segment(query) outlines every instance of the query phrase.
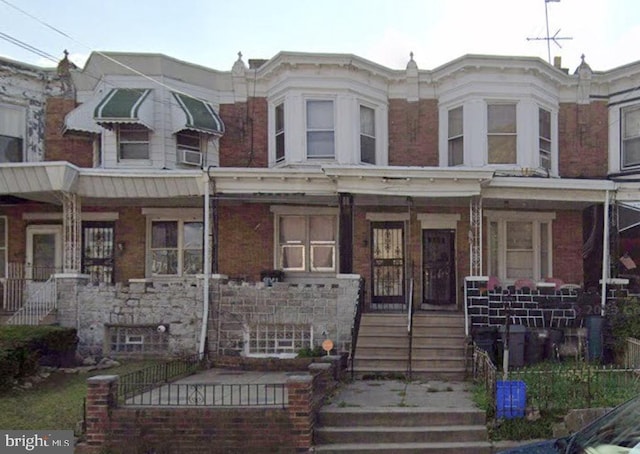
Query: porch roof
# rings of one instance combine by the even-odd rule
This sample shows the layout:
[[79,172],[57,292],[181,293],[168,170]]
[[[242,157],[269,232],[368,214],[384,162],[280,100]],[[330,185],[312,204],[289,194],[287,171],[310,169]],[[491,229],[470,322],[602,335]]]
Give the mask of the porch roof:
[[27,199],[49,203],[58,203],[56,192],[73,192],[76,188],[78,173],[78,168],[65,162],[45,162],[41,163],[9,163],[0,165],[0,194],[11,195]]

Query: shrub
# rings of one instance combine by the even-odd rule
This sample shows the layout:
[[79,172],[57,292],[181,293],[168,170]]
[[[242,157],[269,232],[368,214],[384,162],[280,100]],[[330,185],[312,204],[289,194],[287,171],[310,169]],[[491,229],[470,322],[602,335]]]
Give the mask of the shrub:
[[77,344],[77,337],[75,329],[52,326],[0,326],[0,389],[10,387],[14,381],[24,378],[36,372],[40,358],[49,355],[61,355],[67,352],[74,352]]
[[620,358],[624,353],[627,338],[631,337],[640,339],[640,300],[636,297],[630,297],[626,298],[619,298],[612,302],[607,303],[605,316],[606,320],[604,335],[604,344],[605,348],[610,350],[616,358]]

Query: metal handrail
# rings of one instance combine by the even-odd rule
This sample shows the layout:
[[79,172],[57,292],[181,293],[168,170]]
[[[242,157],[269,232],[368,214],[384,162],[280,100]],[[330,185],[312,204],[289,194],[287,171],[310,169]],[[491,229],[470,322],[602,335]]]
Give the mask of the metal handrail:
[[413,290],[414,280],[415,279],[411,278],[409,284],[408,301],[407,305],[408,307],[408,320],[407,324],[408,344],[408,368],[407,366],[408,378],[411,379],[412,377],[412,349],[413,327],[413,318],[414,314],[413,299]]
[[28,296],[24,305],[7,320],[6,324],[11,325],[38,325],[41,321],[45,319],[47,315],[57,308],[57,298],[56,281],[54,275],[51,275],[47,281],[42,283],[34,293]]
[[355,312],[354,319],[351,331],[351,353],[350,358],[351,376],[353,380],[354,374],[354,367],[356,346],[359,332],[360,323],[361,319],[365,300],[364,291],[364,279],[360,277],[359,285],[358,298],[356,302]]

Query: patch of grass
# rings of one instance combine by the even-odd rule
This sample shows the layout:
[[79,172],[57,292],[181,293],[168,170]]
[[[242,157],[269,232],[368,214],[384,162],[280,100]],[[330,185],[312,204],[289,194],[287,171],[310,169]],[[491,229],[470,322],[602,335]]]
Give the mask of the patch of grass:
[[143,368],[153,363],[152,361],[137,361],[127,363],[115,368],[93,371],[87,374],[68,374],[61,372],[54,372],[46,380],[36,384],[32,389],[21,391],[10,390],[0,394],[0,428],[8,430],[74,430],[78,421],[82,420],[82,410],[83,400],[86,396],[87,386],[86,382],[88,377],[99,375],[119,375]]
[[552,438],[552,427],[554,423],[561,419],[561,415],[550,413],[542,413],[540,419],[533,421],[528,420],[524,418],[506,419],[497,421],[496,423],[488,427],[489,435],[490,439],[494,441],[503,440],[518,440],[541,439],[547,439]]

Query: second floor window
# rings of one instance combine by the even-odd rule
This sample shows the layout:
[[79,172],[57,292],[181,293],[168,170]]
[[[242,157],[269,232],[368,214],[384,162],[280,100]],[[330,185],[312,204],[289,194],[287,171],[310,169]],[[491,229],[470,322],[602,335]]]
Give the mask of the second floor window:
[[23,162],[23,149],[24,121],[25,111],[18,107],[0,106],[0,163],[15,162]]
[[622,138],[622,166],[625,168],[640,165],[640,107],[635,107],[622,110],[623,119]]
[[540,167],[547,170],[551,170],[551,113],[545,109],[539,108],[539,143],[540,163]]
[[375,112],[372,108],[360,105],[360,158],[363,163],[376,164],[376,145],[375,122]]
[[488,164],[515,164],[517,160],[516,104],[508,103],[503,103],[499,104],[489,104],[487,112],[488,116]]
[[464,164],[463,145],[463,107],[461,106],[456,108],[449,110],[448,115],[448,166],[458,166]]
[[143,126],[135,124],[120,125],[118,128],[118,142],[119,160],[135,160],[148,159],[150,158],[149,149],[149,130]]
[[285,131],[284,108],[284,104],[282,103],[275,107],[275,132],[276,154],[276,162],[284,161],[285,157]]
[[327,100],[311,100],[307,102],[307,116],[306,120],[307,132],[307,158],[324,158],[333,159],[335,156],[334,131],[334,106],[333,101]]

